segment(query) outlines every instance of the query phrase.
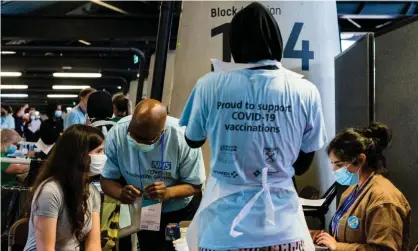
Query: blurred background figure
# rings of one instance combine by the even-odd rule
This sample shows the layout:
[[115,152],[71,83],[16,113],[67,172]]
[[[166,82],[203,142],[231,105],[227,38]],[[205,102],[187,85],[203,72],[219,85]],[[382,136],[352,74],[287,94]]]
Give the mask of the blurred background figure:
[[55,101],[48,102],[48,103],[46,111],[46,115],[49,118],[42,122],[43,123],[47,123],[54,128],[54,131],[58,131],[58,133],[62,133],[64,130],[64,122],[62,118],[62,105]]
[[111,95],[107,92],[103,91],[98,91],[91,94],[88,100],[87,107],[88,117],[88,121],[89,125],[98,128],[105,136],[112,126],[116,124],[116,123],[112,121],[113,111],[112,99]]
[[115,94],[112,100],[113,102],[113,112],[114,116],[112,119],[112,121],[117,122],[122,118],[126,116],[131,115],[132,111],[132,104],[131,102],[125,95],[121,94],[117,94],[116,96]]
[[28,122],[25,123],[24,128],[24,136],[27,142],[37,142],[39,139],[39,131],[41,124],[41,122],[39,118],[39,114],[34,107],[31,107],[29,111],[29,118]]
[[97,90],[92,88],[87,88],[82,90],[81,90],[79,94],[79,100],[80,98],[79,104],[72,109],[67,115],[64,120],[64,130],[71,126],[71,125],[80,124],[86,124],[87,104],[90,94],[94,93]]
[[25,122],[23,118],[25,114],[25,110],[28,109],[29,105],[27,104],[25,104],[20,107],[20,108],[14,115],[15,125],[15,129],[18,134],[22,137],[24,136],[24,128]]
[[13,116],[12,117],[13,111],[10,105],[1,105],[1,129],[15,129],[15,122]]
[[62,127],[61,128],[57,127],[55,123],[52,121],[48,119],[42,123],[39,131],[39,135],[40,137],[35,146],[41,150],[40,157],[42,160],[47,158],[47,157],[57,141],[60,136]]

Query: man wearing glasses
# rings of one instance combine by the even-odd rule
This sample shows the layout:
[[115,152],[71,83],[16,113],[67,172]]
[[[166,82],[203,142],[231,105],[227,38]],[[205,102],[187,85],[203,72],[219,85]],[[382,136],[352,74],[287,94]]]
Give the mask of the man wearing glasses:
[[[205,179],[205,172],[201,150],[189,148],[184,138],[184,128],[178,126],[178,120],[167,115],[166,107],[157,100],[145,99],[137,105],[133,114],[120,120],[106,135],[105,150],[108,159],[102,173],[101,184],[104,193],[126,204],[133,204],[137,198],[142,197],[143,201],[143,212],[145,206],[161,204],[161,213],[154,207],[161,216],[159,229],[149,226],[153,231],[141,231],[138,235],[141,251],[159,251],[174,250],[171,242],[165,240],[165,228],[168,223],[176,223],[192,219],[200,203],[200,196],[195,196],[201,194],[201,187]],[[128,184],[124,186],[120,183],[122,177]]]

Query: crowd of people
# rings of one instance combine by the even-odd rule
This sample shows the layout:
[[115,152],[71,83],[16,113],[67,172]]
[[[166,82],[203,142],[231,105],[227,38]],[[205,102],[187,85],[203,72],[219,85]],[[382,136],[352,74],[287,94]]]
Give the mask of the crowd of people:
[[[124,245],[123,241],[108,236],[101,226],[107,219],[101,219],[101,193],[123,204],[142,203],[142,208],[149,208],[155,213],[141,222],[142,230],[137,235],[141,251],[174,251],[173,244],[165,239],[165,227],[170,223],[192,221],[187,233],[190,251],[280,250],[313,251],[317,245],[336,251],[359,250],[409,250],[409,237],[411,209],[403,194],[385,177],[386,167],[384,152],[391,140],[391,132],[386,125],[375,122],[363,129],[348,128],[329,141],[326,134],[319,93],[316,86],[282,66],[283,43],[278,25],[269,11],[260,3],[252,3],[238,12],[231,21],[230,48],[237,68],[209,73],[199,79],[189,98],[180,119],[169,116],[166,108],[161,102],[151,99],[142,100],[132,110],[130,100],[121,94],[111,97],[110,93],[89,88],[81,91],[79,104],[70,111],[62,122],[59,104],[50,105],[47,113],[48,119],[40,123],[40,133],[44,127],[54,134],[41,133],[40,140],[47,146],[52,146],[46,153],[47,160],[32,189],[28,239],[24,250],[102,250],[104,237],[111,241],[111,247]],[[349,187],[342,196],[328,230],[309,230],[292,178],[307,171],[316,151],[326,146],[336,182]],[[267,104],[292,108],[274,114],[274,119],[262,121],[246,121],[245,130],[241,130],[242,124],[232,125],[236,130],[229,130],[227,126],[237,109],[218,109],[219,104],[241,102],[252,105]],[[20,140],[15,118],[29,107],[23,106],[14,119],[10,108],[2,106],[2,129],[2,156],[13,152]],[[211,149],[211,172],[206,177],[201,148],[208,138]],[[4,167],[1,174],[11,175],[25,171],[27,167]],[[28,119],[23,119],[23,126],[33,127],[36,111]],[[92,186],[93,180],[100,181],[100,186]],[[279,128],[273,131],[260,129],[260,128]]]

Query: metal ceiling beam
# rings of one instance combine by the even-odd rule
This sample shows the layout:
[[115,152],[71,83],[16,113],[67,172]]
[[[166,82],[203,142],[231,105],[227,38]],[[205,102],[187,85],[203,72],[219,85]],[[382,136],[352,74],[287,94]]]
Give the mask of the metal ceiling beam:
[[[45,40],[76,40],[80,39],[96,41],[109,40],[146,41],[155,41],[157,36],[158,24],[158,17],[152,16],[129,16],[119,17],[63,16],[53,17],[21,15],[2,15],[1,20],[2,39],[11,39],[15,40],[20,39]],[[176,38],[178,27],[172,27],[173,32],[172,36]],[[173,24],[179,25],[178,23],[173,20]]]

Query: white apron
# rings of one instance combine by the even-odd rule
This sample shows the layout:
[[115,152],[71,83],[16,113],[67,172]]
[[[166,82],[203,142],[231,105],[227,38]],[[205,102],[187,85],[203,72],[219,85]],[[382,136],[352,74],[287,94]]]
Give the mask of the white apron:
[[[300,230],[293,233],[297,236],[304,242],[304,250],[309,251],[314,251],[315,248],[306,223],[302,207],[300,203],[296,191],[294,197],[289,203],[297,203],[298,210],[294,214],[292,217],[280,215],[280,211],[275,213],[277,206],[281,207],[284,205],[274,205],[270,193],[271,188],[293,187],[294,192],[295,191],[292,180],[285,181],[280,183],[267,183],[267,176],[268,168],[264,168],[262,172],[262,183],[259,187],[259,190],[248,203],[244,206],[239,214],[234,218],[233,223],[230,227],[230,235],[234,238],[243,234],[235,230],[236,226],[242,221],[262,194],[265,193],[265,206],[266,220],[269,224],[274,225],[278,228],[282,225],[287,226],[281,222],[288,222],[290,221]],[[216,201],[229,195],[254,189],[255,185],[242,186],[240,185],[231,185],[217,181],[214,177],[209,177],[201,204],[187,232],[187,242],[189,251],[199,251],[199,232],[203,231],[206,225],[210,223],[210,219],[202,219],[202,212]],[[283,244],[279,238],[278,239],[276,245]]]

